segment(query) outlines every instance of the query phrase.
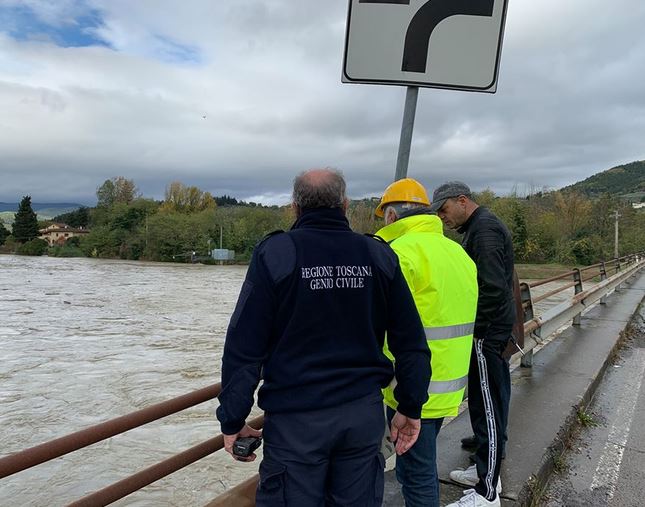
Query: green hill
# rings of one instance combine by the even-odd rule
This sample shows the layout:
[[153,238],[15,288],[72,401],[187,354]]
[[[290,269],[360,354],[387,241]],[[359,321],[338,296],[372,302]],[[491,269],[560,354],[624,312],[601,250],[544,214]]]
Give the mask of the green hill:
[[13,224],[15,212],[3,211],[4,212],[0,212],[0,221],[4,224],[6,228],[10,228],[8,229],[11,230],[11,225]]
[[[74,211],[80,208],[81,204],[69,203],[32,203],[32,208],[37,215],[38,220],[50,220],[59,215]],[[0,220],[8,227],[10,227],[14,220],[14,216],[20,203],[10,203],[0,202]]]
[[589,196],[596,196],[608,193],[613,195],[617,195],[626,199],[637,202],[645,198],[645,161],[636,161],[631,163],[618,166],[596,174],[584,180],[563,188],[562,191],[573,191],[585,194]]

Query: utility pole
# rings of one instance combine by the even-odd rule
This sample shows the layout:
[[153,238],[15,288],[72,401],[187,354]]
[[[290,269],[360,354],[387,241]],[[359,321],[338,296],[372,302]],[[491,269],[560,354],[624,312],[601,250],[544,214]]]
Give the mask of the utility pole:
[[617,258],[619,257],[618,241],[619,233],[619,224],[618,220],[621,216],[618,211],[617,209],[611,216],[613,216],[615,220],[615,226],[614,247],[614,257]]
[[[220,254],[221,256],[221,251],[223,247],[223,228],[221,224],[220,225]],[[223,259],[222,261],[220,256],[219,266],[224,264]]]

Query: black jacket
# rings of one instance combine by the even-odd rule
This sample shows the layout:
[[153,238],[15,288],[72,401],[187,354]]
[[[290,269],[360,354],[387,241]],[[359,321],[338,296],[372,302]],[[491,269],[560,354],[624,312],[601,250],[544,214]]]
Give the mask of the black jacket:
[[477,266],[479,291],[478,304],[474,334],[475,338],[498,340],[505,341],[509,339],[516,316],[513,294],[513,281],[514,259],[511,234],[501,220],[486,208],[478,207],[458,231],[463,234],[462,245]]
[[289,232],[272,235],[257,246],[227,332],[222,365],[222,391],[217,415],[224,433],[231,434],[240,430],[253,405],[253,394],[262,374],[263,382],[258,397],[258,406],[268,412],[296,412],[331,407],[370,396],[381,396],[380,389],[390,384],[394,371],[392,363],[383,353],[384,336],[387,330],[389,347],[395,357],[397,385],[395,392],[401,414],[417,418],[425,401],[430,374],[430,357],[422,325],[396,256],[389,246],[375,239],[352,232],[344,215],[339,209],[306,209]]

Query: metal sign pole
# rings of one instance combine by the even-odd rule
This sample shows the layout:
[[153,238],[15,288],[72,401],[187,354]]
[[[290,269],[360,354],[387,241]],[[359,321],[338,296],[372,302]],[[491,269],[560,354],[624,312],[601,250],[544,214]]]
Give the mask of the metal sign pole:
[[411,142],[413,131],[419,87],[415,86],[407,86],[406,96],[399,148],[395,176],[395,181],[402,179],[407,177],[407,173],[411,146]]

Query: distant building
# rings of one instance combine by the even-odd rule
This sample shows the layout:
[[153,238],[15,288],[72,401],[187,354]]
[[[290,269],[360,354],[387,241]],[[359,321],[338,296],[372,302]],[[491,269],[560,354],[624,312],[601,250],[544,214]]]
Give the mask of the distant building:
[[635,209],[645,208],[645,202],[642,202],[638,203],[632,203],[632,207]]
[[50,247],[53,246],[58,245],[62,246],[69,238],[77,236],[82,236],[89,233],[89,229],[79,228],[73,228],[66,224],[60,223],[54,223],[43,229],[39,230],[39,237],[47,241]]

